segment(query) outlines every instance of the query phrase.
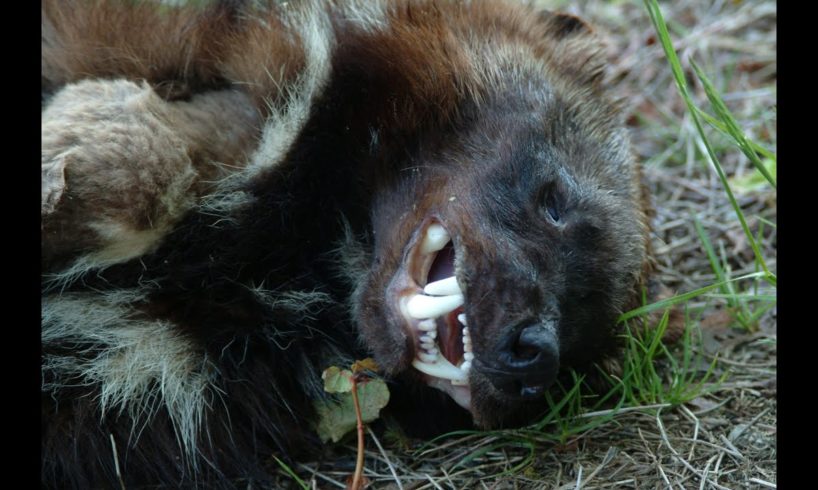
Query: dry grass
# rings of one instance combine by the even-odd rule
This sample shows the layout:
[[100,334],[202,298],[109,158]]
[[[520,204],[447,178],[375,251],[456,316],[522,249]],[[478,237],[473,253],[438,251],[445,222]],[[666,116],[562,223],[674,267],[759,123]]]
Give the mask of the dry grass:
[[[750,330],[736,328],[734,317],[721,299],[700,297],[687,304],[690,323],[701,328],[703,341],[696,348],[709,360],[718,353],[717,373],[727,377],[709,393],[683,406],[624,411],[608,422],[559,444],[534,438],[527,448],[513,445],[496,433],[448,438],[423,451],[380,440],[371,431],[367,442],[366,473],[372,488],[420,489],[593,488],[776,488],[776,324],[774,307]],[[752,251],[716,175],[705,158],[698,135],[673,82],[671,73],[642,1],[540,1],[539,3],[590,19],[610,44],[610,80],[627,99],[636,155],[643,161],[657,210],[655,230],[661,280],[681,293],[717,282],[694,224],[698,219],[717,252],[722,249],[727,269],[733,277],[756,270]],[[748,137],[776,152],[776,6],[774,1],[680,0],[661,4],[698,107],[709,108],[706,97],[688,62],[691,57],[715,84]],[[776,222],[776,193],[769,185],[733,187],[752,230],[758,234],[760,221]],[[340,459],[294,468],[313,488],[343,488],[350,471],[345,461],[355,462],[354,448],[339,448]],[[711,141],[732,183],[738,184],[754,171],[745,157],[713,130]],[[776,270],[776,227],[764,224],[760,241],[769,269]],[[480,447],[492,449],[461,465],[463,459]]]

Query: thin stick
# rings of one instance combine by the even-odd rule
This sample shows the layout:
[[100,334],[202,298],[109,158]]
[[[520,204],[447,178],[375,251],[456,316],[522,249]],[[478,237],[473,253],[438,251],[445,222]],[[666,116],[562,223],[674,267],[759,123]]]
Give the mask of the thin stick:
[[353,375],[352,378],[352,392],[353,402],[355,410],[357,423],[357,432],[358,438],[356,467],[351,486],[352,490],[359,490],[362,486],[362,482],[364,459],[365,446],[364,443],[364,427],[362,418],[362,414],[359,402],[357,390],[357,376]]
[[367,427],[369,433],[379,450],[385,461],[391,473],[394,478],[399,490],[404,490],[402,483],[400,479],[397,474],[393,464],[380,443],[378,439],[372,431],[372,430]]

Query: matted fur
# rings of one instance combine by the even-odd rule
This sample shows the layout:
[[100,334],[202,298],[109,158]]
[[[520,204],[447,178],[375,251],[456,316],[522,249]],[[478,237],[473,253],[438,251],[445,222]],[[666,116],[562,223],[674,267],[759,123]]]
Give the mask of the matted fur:
[[[525,423],[542,411],[543,403],[524,403],[499,390],[480,367],[469,378],[474,399],[471,414],[424,385],[410,366],[415,349],[386,291],[407,253],[407,244],[424,219],[445,219],[457,243],[457,264],[478,359],[488,361],[520,319],[559,320],[563,363],[578,367],[617,353],[613,318],[638,302],[650,270],[647,199],[630,152],[619,109],[602,87],[602,47],[590,28],[574,17],[538,11],[509,0],[435,1],[430,0],[215,2],[206,6],[158,7],[155,2],[43,1],[43,403],[44,485],[81,487],[117,485],[114,451],[125,483],[231,487],[267,481],[272,455],[295,459],[301,450],[315,451],[314,403],[324,396],[320,374],[327,367],[374,355],[389,378],[394,402],[388,408],[418,433],[459,426],[500,427]],[[566,198],[566,221],[556,226],[543,214],[542,192],[554,190]],[[421,411],[440,413],[432,425]]]

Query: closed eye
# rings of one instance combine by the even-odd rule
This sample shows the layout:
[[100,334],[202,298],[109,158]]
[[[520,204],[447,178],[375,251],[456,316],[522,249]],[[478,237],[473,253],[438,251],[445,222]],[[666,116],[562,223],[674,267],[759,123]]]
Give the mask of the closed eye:
[[558,206],[557,199],[555,198],[553,193],[549,193],[546,198],[545,207],[547,213],[550,218],[555,222],[559,222],[561,218],[561,211]]
[[540,195],[540,205],[545,217],[554,223],[559,224],[563,218],[564,214],[564,201],[562,198],[558,188],[554,183],[549,183],[542,188]]

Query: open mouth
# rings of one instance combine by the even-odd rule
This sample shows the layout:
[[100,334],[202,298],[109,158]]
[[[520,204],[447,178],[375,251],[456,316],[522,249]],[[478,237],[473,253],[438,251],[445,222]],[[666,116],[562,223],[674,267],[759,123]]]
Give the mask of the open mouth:
[[440,222],[433,222],[421,229],[409,251],[403,271],[398,277],[403,287],[399,288],[398,303],[402,314],[415,341],[414,357],[411,365],[422,374],[427,384],[447,393],[463,408],[471,409],[471,398],[468,377],[474,357],[471,339],[463,307],[464,295],[457,279],[455,249],[450,234]]

